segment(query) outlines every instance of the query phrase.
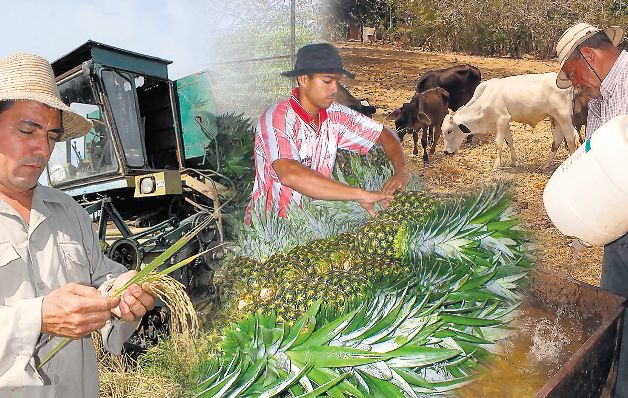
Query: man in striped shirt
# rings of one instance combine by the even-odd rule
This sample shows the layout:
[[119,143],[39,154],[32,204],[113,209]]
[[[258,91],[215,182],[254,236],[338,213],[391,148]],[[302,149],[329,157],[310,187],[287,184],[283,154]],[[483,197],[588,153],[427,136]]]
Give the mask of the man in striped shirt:
[[[281,74],[287,77],[297,77],[298,85],[292,93],[291,97],[268,108],[262,115],[256,128],[254,150],[256,175],[251,199],[244,221],[249,224],[252,207],[261,200],[266,201],[263,205],[267,212],[274,208],[280,216],[286,217],[288,208],[292,205],[301,205],[302,194],[316,199],[357,201],[371,216],[375,215],[374,204],[381,201],[385,206],[394,192],[405,187],[409,179],[402,148],[396,135],[381,124],[333,101],[342,74],[353,79],[354,75],[344,69],[337,49],[331,44],[321,43],[308,45],[299,49],[294,69]],[[394,172],[381,191],[367,191],[330,179],[338,148],[366,154],[375,143],[381,144],[386,154],[393,164]]]
[[[572,87],[586,99],[590,99],[586,130],[587,139],[591,137],[600,126],[616,116],[628,114],[628,53],[619,50],[615,47],[623,38],[623,28],[611,27],[602,30],[585,23],[579,23],[567,30],[558,42],[557,47],[561,70],[557,78],[557,87],[564,88]],[[623,296],[628,296],[628,233],[604,247],[604,253],[600,286],[604,289]],[[625,314],[624,323],[616,386],[615,397],[628,397],[628,314]]]

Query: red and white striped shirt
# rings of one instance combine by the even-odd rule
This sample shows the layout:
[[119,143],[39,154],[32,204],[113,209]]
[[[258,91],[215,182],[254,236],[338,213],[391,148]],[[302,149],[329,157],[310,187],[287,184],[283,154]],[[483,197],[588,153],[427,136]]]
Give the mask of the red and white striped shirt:
[[319,126],[315,126],[311,116],[301,105],[298,100],[298,88],[295,88],[290,98],[268,108],[261,116],[255,131],[254,161],[256,174],[250,203],[246,210],[245,223],[250,223],[251,210],[254,203],[261,199],[265,200],[265,207],[267,212],[275,208],[281,217],[286,217],[286,211],[291,204],[301,205],[302,194],[281,184],[272,164],[275,160],[282,159],[295,160],[326,177],[330,177],[334,166],[337,150],[342,149],[366,154],[378,139],[383,129],[383,125],[347,107],[334,102],[330,107],[319,111]]

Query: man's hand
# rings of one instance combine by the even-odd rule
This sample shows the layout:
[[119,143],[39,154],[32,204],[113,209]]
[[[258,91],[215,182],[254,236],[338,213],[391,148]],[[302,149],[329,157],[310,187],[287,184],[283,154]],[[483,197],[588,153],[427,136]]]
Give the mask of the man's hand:
[[399,172],[395,172],[391,177],[385,184],[382,189],[382,192],[386,194],[391,194],[391,195],[397,191],[403,191],[410,180],[410,175],[407,169],[403,169],[403,170]]
[[[146,283],[141,286],[135,284],[131,285],[123,292],[118,306],[110,311],[119,318],[125,321],[133,321],[140,318],[145,315],[147,311],[153,309],[155,305],[156,295],[152,292],[150,284]],[[136,271],[129,271],[117,277],[112,286],[111,291],[115,291],[122,286],[138,272]]]
[[362,191],[361,197],[357,201],[367,212],[371,217],[375,217],[376,213],[374,209],[374,204],[378,202],[383,201],[385,206],[392,200],[393,196],[392,194],[388,194],[378,191]]
[[62,287],[54,290],[43,298],[42,307],[42,317],[41,332],[47,334],[77,339],[87,335],[94,331],[102,328],[111,316],[111,310],[119,305],[120,299],[116,298],[103,297],[100,291],[95,288],[74,283],[70,283]]

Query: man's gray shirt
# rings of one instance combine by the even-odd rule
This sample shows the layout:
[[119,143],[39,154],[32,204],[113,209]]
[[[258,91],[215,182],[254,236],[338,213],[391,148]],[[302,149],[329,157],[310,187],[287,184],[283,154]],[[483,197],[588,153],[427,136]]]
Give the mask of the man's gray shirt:
[[[35,188],[29,224],[14,209],[0,198],[0,397],[51,398],[98,397],[98,371],[93,343],[90,336],[72,341],[41,369],[35,369],[50,350],[62,340],[58,337],[52,338],[41,333],[41,313],[43,296],[68,283],[73,282],[99,287],[127,270],[122,266],[108,259],[101,252],[98,238],[93,230],[89,216],[71,197],[55,189],[39,185]],[[137,323],[121,323],[111,320],[101,331],[105,348],[119,354],[123,343],[132,333]]]

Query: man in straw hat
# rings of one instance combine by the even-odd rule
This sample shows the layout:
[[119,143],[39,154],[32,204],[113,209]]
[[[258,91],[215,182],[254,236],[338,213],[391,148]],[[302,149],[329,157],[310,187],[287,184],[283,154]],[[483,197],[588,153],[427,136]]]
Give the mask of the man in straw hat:
[[[557,78],[557,85],[561,88],[568,88],[573,85],[574,89],[589,102],[586,131],[587,139],[603,124],[618,115],[628,115],[628,53],[618,50],[616,46],[623,40],[623,29],[619,27],[600,29],[585,23],[578,23],[567,30],[559,40],[556,48],[560,65],[560,72]],[[628,234],[604,247],[604,254],[600,287],[623,296],[628,296]],[[628,316],[625,316],[615,397],[628,397],[628,346]]]
[[[92,123],[61,102],[51,66],[44,58],[30,54],[14,54],[0,61],[0,281],[0,397],[98,397],[98,370],[90,332],[100,331],[104,346],[112,352],[120,352],[123,342],[130,336],[137,325],[135,321],[153,307],[155,299],[148,286],[131,286],[120,299],[106,297],[106,290],[120,287],[136,273],[104,257],[87,213],[72,198],[57,190],[39,185],[38,179],[47,163],[56,142],[83,136],[90,130]],[[55,335],[75,339],[55,355],[52,360],[40,368],[39,364],[61,340]]]
[[597,28],[586,23],[578,23],[567,30],[559,40],[556,48],[560,65],[560,71],[557,77],[557,87],[562,88],[568,88],[572,86],[585,100],[589,100],[589,110],[586,129],[588,138],[599,127],[614,116],[628,114],[628,54],[624,51],[620,52],[616,47],[623,39],[623,29],[619,27],[610,27],[603,30]]
[[[286,77],[296,77],[298,84],[290,98],[268,108],[261,117],[255,131],[255,166],[256,174],[251,201],[248,207],[245,222],[249,223],[252,207],[261,200],[265,201],[262,205],[268,211],[274,208],[280,216],[286,217],[288,207],[293,204],[300,205],[302,194],[316,199],[356,201],[371,215],[375,215],[374,204],[380,202],[387,205],[395,191],[404,189],[409,179],[402,148],[396,135],[382,124],[333,101],[341,76],[354,77],[352,73],[344,69],[337,48],[327,43],[305,45],[298,50],[294,69],[281,74]],[[381,144],[387,156],[393,164],[394,172],[381,191],[367,191],[330,179],[338,148],[365,155],[375,143]]]

